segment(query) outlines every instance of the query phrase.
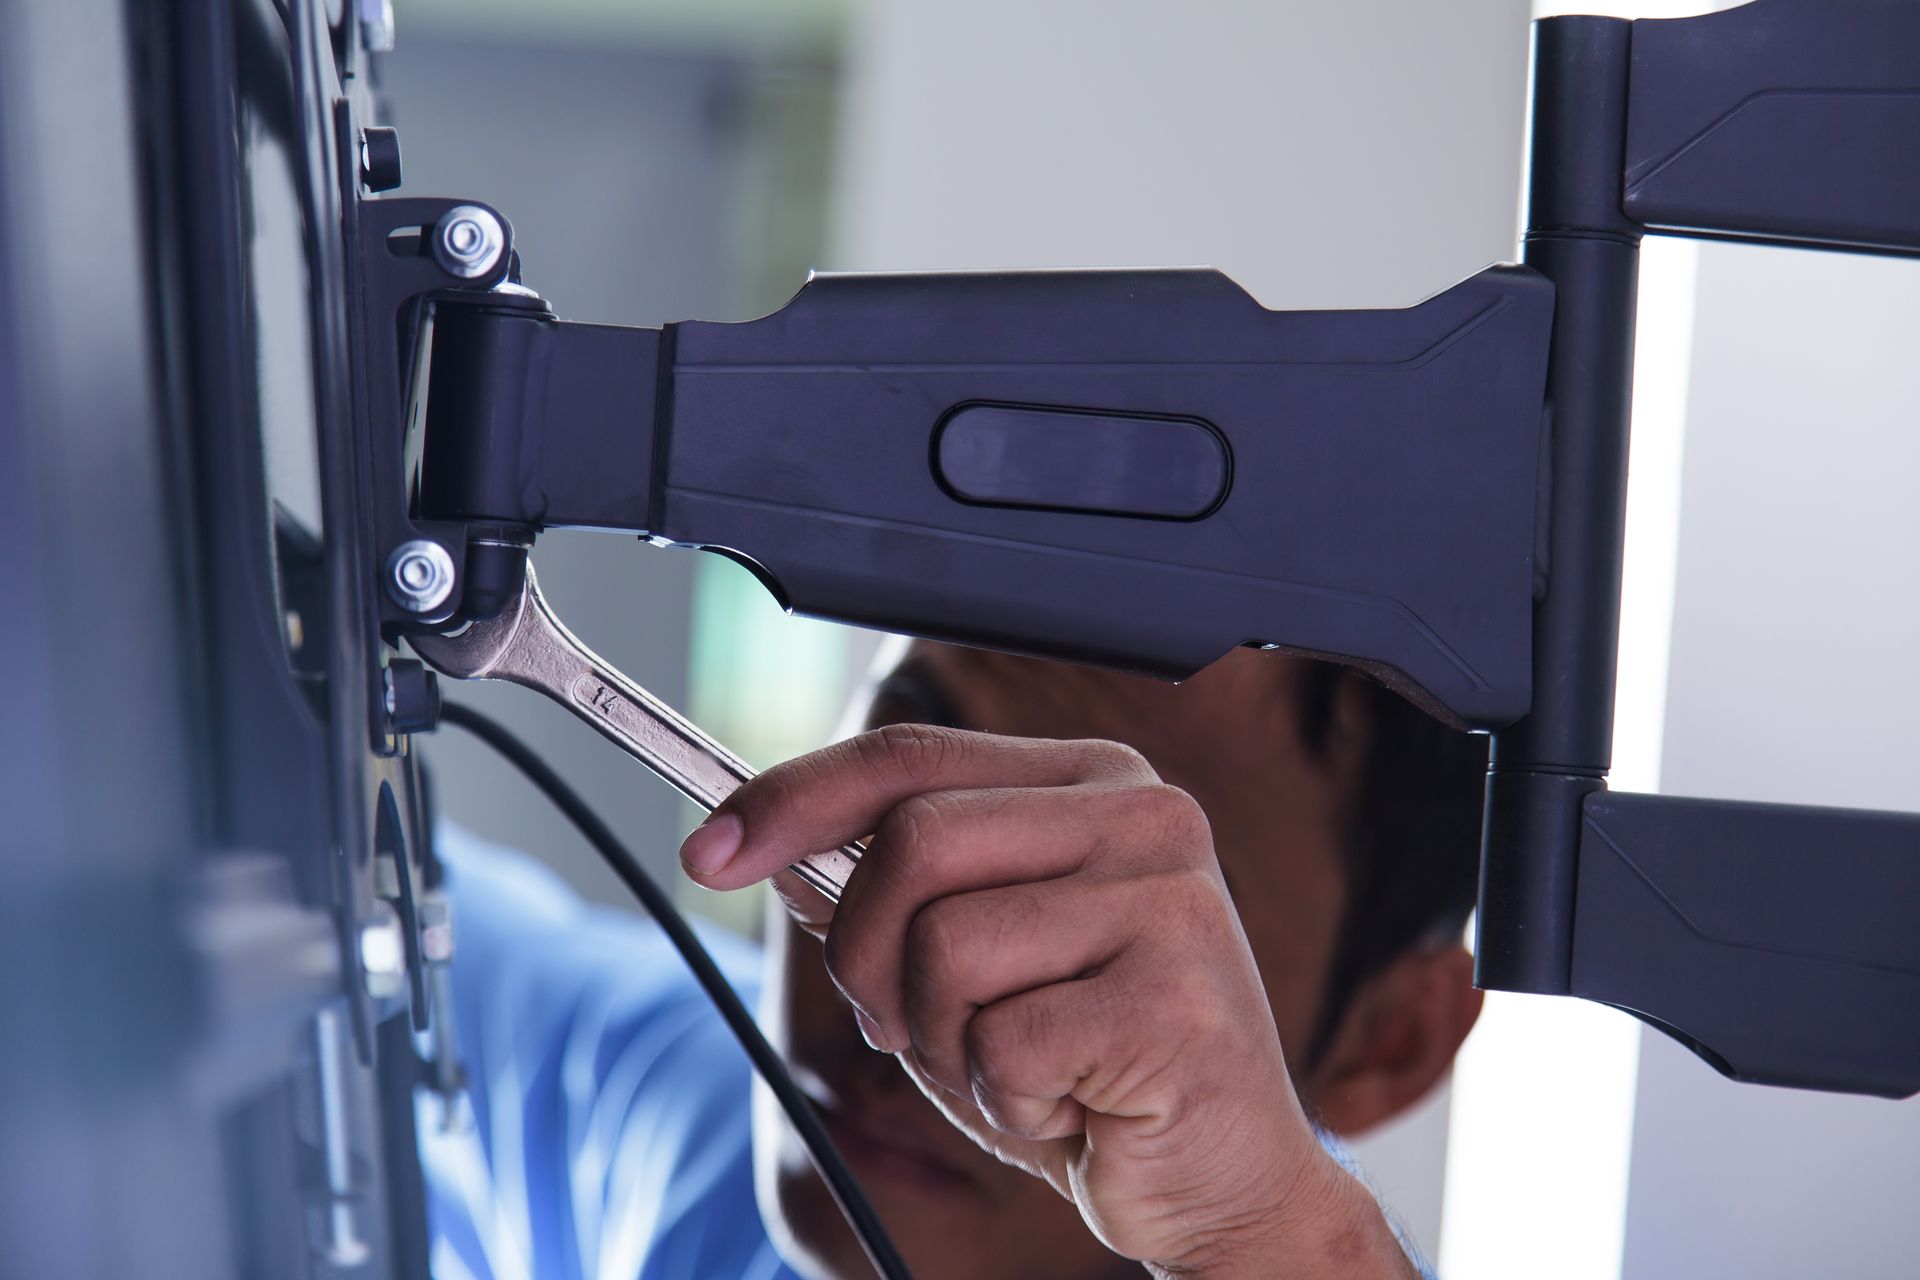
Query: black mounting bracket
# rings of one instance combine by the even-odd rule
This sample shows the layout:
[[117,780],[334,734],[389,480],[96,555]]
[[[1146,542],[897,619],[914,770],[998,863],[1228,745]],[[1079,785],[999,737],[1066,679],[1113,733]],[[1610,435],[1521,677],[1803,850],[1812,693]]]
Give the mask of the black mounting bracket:
[[[519,298],[511,279],[516,263],[509,220],[481,202],[439,198],[383,197],[352,201],[346,236],[356,263],[351,329],[356,348],[356,397],[362,444],[366,543],[379,558],[366,568],[381,631],[391,635],[413,628],[445,624],[468,607],[470,522],[426,519],[418,511],[417,423],[408,423],[409,389],[432,350],[431,330],[423,323],[437,297],[471,298],[475,306]],[[458,219],[495,238],[473,275],[455,274],[434,242]],[[394,558],[409,546],[437,562],[446,580],[409,594],[394,576]]]
[[1591,997],[1633,1011],[1738,1079],[1894,1095],[1920,1091],[1920,954],[1904,903],[1920,901],[1920,817],[1608,795],[1638,244],[1653,232],[1896,254],[1920,251],[1920,5],[1884,0],[1760,0],[1741,9],[1671,22],[1559,17],[1538,23],[1526,266],[1491,268],[1411,309],[1351,312],[1269,312],[1217,272],[1141,271],[815,277],[784,309],[749,323],[630,328],[562,322],[512,279],[510,244],[487,275],[459,280],[404,230],[442,227],[456,202],[366,200],[359,209],[369,508],[382,554],[419,539],[443,549],[456,586],[430,610],[382,602],[388,636],[488,614],[543,527],[608,527],[738,558],[793,610],[936,638],[1180,676],[1247,642],[1332,658],[1365,668],[1447,720],[1494,734],[1479,914],[1478,980],[1486,987]]

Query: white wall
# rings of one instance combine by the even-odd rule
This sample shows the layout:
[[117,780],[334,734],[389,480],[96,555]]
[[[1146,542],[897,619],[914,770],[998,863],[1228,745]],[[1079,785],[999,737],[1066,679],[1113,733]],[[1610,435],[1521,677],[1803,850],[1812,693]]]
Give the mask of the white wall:
[[1171,4],[1132,0],[873,0],[856,24],[845,126],[837,252],[827,265],[841,269],[1207,264],[1226,270],[1271,308],[1404,306],[1512,253],[1528,33],[1525,0],[1381,0],[1363,5],[1295,1]]
[[[1270,308],[1407,306],[1495,261],[1513,257],[1528,43],[1527,0],[1382,0],[1364,5],[1275,0],[1173,5],[1144,0],[873,0],[856,21],[831,269],[1210,264],[1228,272]],[[1402,1220],[1431,1254],[1438,1240],[1448,1108],[1444,1092],[1398,1125],[1360,1145],[1360,1156]]]
[[[1920,647],[1920,501],[1920,263],[1713,245],[1701,247],[1661,790],[1671,794],[1920,810],[1920,684],[1910,674]],[[1624,1274],[1634,1280],[1702,1275],[1891,1277],[1919,1275],[1910,1218],[1920,1198],[1920,1105],[1731,1085],[1659,1035],[1644,1038],[1628,1200]]]

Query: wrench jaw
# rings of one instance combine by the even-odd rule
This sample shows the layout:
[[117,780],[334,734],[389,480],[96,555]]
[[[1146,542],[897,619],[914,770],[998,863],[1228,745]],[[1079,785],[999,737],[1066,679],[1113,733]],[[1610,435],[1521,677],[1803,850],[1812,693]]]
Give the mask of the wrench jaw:
[[511,652],[517,635],[537,593],[533,567],[529,562],[517,594],[509,605],[491,618],[468,623],[461,631],[450,634],[415,634],[407,636],[409,643],[422,661],[444,676],[460,680],[501,678],[498,673],[503,659]]
[[[410,635],[409,641],[422,660],[447,678],[501,680],[525,686],[556,702],[709,812],[755,772],[749,765],[592,652],[565,627],[540,594],[532,564],[528,563],[517,596],[494,617],[472,622],[458,633]],[[836,902],[864,851],[856,844],[806,857],[792,869],[829,900]]]

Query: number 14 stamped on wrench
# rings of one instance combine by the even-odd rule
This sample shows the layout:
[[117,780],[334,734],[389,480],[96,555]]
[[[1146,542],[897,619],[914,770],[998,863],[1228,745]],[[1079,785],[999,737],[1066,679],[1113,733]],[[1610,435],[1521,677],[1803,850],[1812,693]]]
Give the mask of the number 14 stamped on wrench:
[[[540,593],[530,562],[518,598],[494,618],[472,623],[456,634],[410,636],[412,647],[427,664],[449,678],[502,680],[535,689],[568,709],[701,806],[710,811],[756,772],[722,745],[598,657],[565,628]],[[856,844],[805,857],[791,870],[836,904],[862,852]]]

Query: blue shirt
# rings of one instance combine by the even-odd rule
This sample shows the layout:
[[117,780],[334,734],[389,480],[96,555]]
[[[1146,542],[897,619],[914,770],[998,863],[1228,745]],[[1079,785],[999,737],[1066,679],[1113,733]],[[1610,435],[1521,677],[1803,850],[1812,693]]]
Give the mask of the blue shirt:
[[[417,1118],[427,1193],[435,1280],[796,1280],[767,1239],[754,1199],[750,1152],[750,1069],[741,1050],[662,933],[646,917],[587,905],[541,864],[443,825],[436,835],[454,905],[453,1020],[470,1087],[449,1128],[439,1099],[423,1095]],[[759,953],[741,940],[713,931],[703,939],[749,1006],[758,995]]]
[[[435,835],[454,905],[453,1018],[469,1090],[450,1118],[438,1098],[423,1096],[416,1119],[427,1186],[434,1280],[800,1280],[775,1253],[761,1222],[753,1192],[750,1143],[751,1072],[743,1053],[662,932],[643,915],[587,905],[543,865],[443,823]],[[760,952],[731,934],[700,931],[715,960],[750,1007],[758,997]],[[1322,1135],[1330,1150],[1360,1177],[1338,1140]]]

